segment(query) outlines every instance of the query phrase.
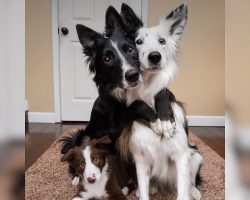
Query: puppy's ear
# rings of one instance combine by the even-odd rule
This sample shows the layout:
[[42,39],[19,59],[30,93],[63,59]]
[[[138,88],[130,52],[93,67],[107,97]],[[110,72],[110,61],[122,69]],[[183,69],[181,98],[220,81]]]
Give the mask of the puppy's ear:
[[80,42],[84,48],[89,49],[94,48],[96,45],[98,40],[102,38],[102,35],[87,27],[83,25],[77,23],[76,28],[78,36]]
[[168,23],[167,24],[169,32],[170,35],[176,38],[176,40],[180,39],[181,36],[183,32],[187,21],[187,16],[188,12],[187,5],[185,4],[183,4],[177,8],[170,13],[166,18],[164,21]]
[[120,15],[116,10],[114,7],[110,6],[109,6],[106,12],[106,22],[105,20],[106,25],[105,30],[107,35],[112,34],[113,31],[118,30],[124,30],[125,27],[123,21],[122,22],[122,17]]
[[108,137],[107,135],[99,139],[97,139],[93,142],[94,146],[95,147],[103,150],[107,150],[108,144],[110,144],[112,142],[109,136]]
[[69,161],[69,162],[74,160],[75,149],[70,149],[67,153],[62,156],[60,160],[62,162]]
[[135,34],[139,28],[141,28],[143,25],[142,21],[140,19],[134,12],[131,7],[130,8],[127,4],[123,3],[122,2],[121,11],[121,15],[124,22],[128,31],[129,31],[129,33]]

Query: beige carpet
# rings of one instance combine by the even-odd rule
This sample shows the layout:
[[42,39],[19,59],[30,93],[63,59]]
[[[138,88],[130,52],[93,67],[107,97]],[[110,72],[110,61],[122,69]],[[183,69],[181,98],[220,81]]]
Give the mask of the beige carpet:
[[[67,171],[67,164],[61,163],[60,160],[61,155],[60,150],[61,144],[56,141],[30,168],[26,171],[25,178],[25,182],[26,200],[70,200],[76,192],[76,190],[71,184]],[[190,134],[190,141],[198,146],[199,151],[200,151],[204,158],[203,166],[201,169],[201,174],[203,181],[200,187],[200,190],[202,194],[202,199],[207,200],[224,200],[224,159],[211,149],[202,141],[192,134]],[[175,195],[170,193],[164,194],[157,194],[151,197],[151,200],[172,200],[176,199]],[[137,199],[133,193],[128,197],[128,200],[133,200]],[[65,134],[75,131],[77,129],[69,129]]]

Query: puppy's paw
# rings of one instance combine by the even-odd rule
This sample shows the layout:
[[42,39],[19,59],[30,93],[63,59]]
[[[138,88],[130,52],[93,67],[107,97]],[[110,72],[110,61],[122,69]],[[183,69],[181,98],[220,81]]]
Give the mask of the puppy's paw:
[[136,197],[140,199],[140,193],[138,187],[137,190],[135,192]]
[[71,200],[82,200],[82,198],[80,197],[75,197]]
[[122,193],[126,196],[127,196],[129,192],[129,188],[125,186],[122,190]]
[[193,185],[190,191],[191,193],[191,199],[194,200],[200,200],[201,199],[201,195],[200,191],[195,187]]
[[150,184],[149,189],[149,193],[150,195],[154,195],[154,194],[158,193],[158,187],[154,185]]
[[174,121],[172,124],[170,120],[166,120],[168,121],[161,121],[162,125],[163,135],[168,139],[174,136],[176,127],[176,123]]
[[79,183],[80,179],[78,176],[75,176],[72,180],[72,185],[76,187]]
[[160,119],[158,119],[154,122],[152,122],[151,121],[150,126],[154,133],[156,133],[156,134],[161,136],[163,132],[161,120],[160,122]]

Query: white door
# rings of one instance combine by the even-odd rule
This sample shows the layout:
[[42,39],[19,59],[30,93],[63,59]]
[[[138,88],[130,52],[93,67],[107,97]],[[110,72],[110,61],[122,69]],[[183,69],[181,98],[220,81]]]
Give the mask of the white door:
[[62,121],[89,121],[93,104],[98,95],[97,89],[92,79],[93,76],[89,74],[88,66],[85,63],[85,58],[82,52],[82,48],[77,36],[75,25],[78,24],[82,24],[100,32],[104,32],[105,12],[109,5],[114,6],[119,13],[122,2],[124,2],[131,6],[139,16],[141,16],[142,10],[142,0],[129,0],[125,1],[119,0],[59,0],[59,27],[60,49],[60,75],[61,97],[61,117]]

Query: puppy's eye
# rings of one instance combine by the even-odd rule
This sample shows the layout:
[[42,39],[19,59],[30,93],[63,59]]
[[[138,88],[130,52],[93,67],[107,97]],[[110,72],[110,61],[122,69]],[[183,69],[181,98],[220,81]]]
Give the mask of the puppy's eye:
[[81,167],[85,167],[85,163],[81,163],[80,166]]
[[93,161],[94,164],[98,164],[99,160],[98,158],[94,158]]
[[127,49],[128,54],[129,53],[130,54],[134,53],[134,48],[130,47]]
[[164,45],[166,43],[165,39],[161,38],[160,37],[159,42],[160,44]]
[[140,45],[144,42],[140,39],[138,39],[137,41],[136,39],[136,44],[139,45]]
[[112,62],[112,58],[109,56],[105,56],[103,59],[104,63],[106,64],[110,64]]

